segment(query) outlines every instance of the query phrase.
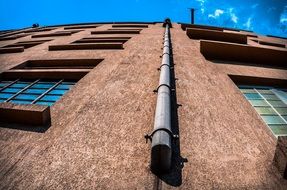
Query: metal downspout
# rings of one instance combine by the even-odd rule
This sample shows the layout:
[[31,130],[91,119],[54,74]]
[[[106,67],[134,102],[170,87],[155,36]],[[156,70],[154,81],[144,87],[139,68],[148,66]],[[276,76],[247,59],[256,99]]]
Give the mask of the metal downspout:
[[170,72],[171,67],[170,58],[170,31],[171,23],[169,19],[166,19],[164,24],[165,28],[164,41],[163,49],[162,62],[160,68],[160,74],[159,85],[157,89],[157,101],[155,114],[154,127],[152,134],[147,137],[152,141],[151,160],[151,170],[157,173],[161,173],[166,172],[170,169],[171,165],[172,148],[171,143],[174,136],[171,130],[171,95]]

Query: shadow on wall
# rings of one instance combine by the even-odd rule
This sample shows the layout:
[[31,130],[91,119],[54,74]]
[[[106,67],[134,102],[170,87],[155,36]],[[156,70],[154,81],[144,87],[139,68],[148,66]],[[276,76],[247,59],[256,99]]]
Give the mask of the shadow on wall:
[[19,130],[34,132],[40,133],[44,133],[50,128],[51,124],[50,122],[45,125],[26,125],[22,124],[10,123],[0,122],[0,128],[16,129]]
[[280,173],[283,177],[285,179],[287,179],[287,136],[279,136],[277,142],[277,144],[273,161],[274,166],[278,169]]

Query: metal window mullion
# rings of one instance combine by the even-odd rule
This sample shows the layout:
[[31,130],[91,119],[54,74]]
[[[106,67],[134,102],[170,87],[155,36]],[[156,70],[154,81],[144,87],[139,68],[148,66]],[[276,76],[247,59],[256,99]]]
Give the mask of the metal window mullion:
[[0,91],[0,92],[5,89],[9,87],[19,81],[21,79],[16,79],[16,80],[1,88]]
[[267,103],[277,114],[285,123],[286,125],[287,123],[287,121],[283,118],[285,117],[282,117],[280,113],[274,108],[272,104],[270,104],[267,100],[261,93],[257,91],[258,90],[254,88],[254,89]]
[[32,83],[21,90],[19,91],[11,97],[3,102],[7,102],[11,100],[27,89],[29,88],[40,80],[39,78],[38,80],[37,80],[33,82]]
[[37,98],[33,101],[29,104],[34,104],[35,103],[47,94],[55,88],[61,83],[63,82],[63,79],[61,80],[54,85],[43,93]]

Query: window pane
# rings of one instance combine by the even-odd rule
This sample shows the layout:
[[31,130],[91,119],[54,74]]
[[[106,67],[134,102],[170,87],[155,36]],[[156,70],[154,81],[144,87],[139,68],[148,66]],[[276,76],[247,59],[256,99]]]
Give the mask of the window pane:
[[61,96],[53,95],[46,95],[42,98],[40,99],[46,101],[50,101],[54,102],[61,98]]
[[245,93],[244,96],[248,99],[264,99],[257,93]]
[[61,84],[74,85],[76,83],[74,82],[62,82]]
[[275,135],[287,135],[287,125],[269,125],[269,126]]
[[9,83],[4,82],[0,82],[0,88],[7,86]]
[[276,95],[272,94],[262,94],[263,97],[268,100],[280,100]]
[[261,116],[266,123],[269,124],[286,124],[282,118],[281,117],[277,115],[272,115],[274,116]]
[[269,90],[256,90],[261,94],[273,94],[273,92]]
[[0,93],[0,98],[3,99],[7,99],[13,96],[15,94],[7,93]]
[[258,93],[254,90],[252,89],[241,89],[239,90],[243,93]]
[[63,95],[68,91],[66,90],[53,90],[51,91],[47,94],[59,95]]
[[54,89],[64,89],[68,90],[74,85],[59,84],[61,85],[59,85]]
[[24,88],[30,84],[28,83],[16,83],[14,84],[9,87],[18,88]]
[[21,90],[23,89],[16,88],[12,88],[8,87],[10,88],[5,88],[2,92],[12,93],[16,93],[20,91]]
[[19,95],[14,98],[14,99],[23,100],[34,100],[39,96],[37,95],[32,95],[28,94],[30,95],[23,94],[19,94]]
[[269,100],[268,102],[274,107],[287,107],[286,104],[285,104],[281,101],[280,100],[278,101]]
[[33,101],[25,100],[12,100],[8,102],[10,102],[20,104],[29,104]]
[[48,89],[52,87],[52,86],[56,84],[54,83],[36,83],[38,84],[34,84],[31,88],[37,88],[44,89]]
[[285,102],[287,105],[287,93],[284,91],[280,89],[275,89],[273,90],[274,94],[276,94],[279,99],[281,99],[281,101]]
[[26,90],[22,93],[35,94],[42,94],[47,91],[44,89],[28,89]]
[[269,106],[265,100],[249,100],[250,102],[253,106],[268,107]]
[[259,114],[264,115],[276,115],[276,113],[273,108],[269,107],[255,107],[256,110]]
[[287,120],[287,115],[283,116],[282,116],[285,120],[286,122]]
[[277,108],[279,107],[275,108],[278,113],[282,115],[287,115],[287,108]]
[[41,105],[51,106],[55,103],[53,102],[41,101],[37,101],[36,104]]

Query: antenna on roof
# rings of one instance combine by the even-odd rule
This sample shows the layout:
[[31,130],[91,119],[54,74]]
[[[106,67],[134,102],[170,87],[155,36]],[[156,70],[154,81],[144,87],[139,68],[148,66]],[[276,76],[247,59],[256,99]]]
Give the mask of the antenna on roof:
[[194,24],[194,14],[196,9],[193,8],[189,8],[191,12],[191,24]]

